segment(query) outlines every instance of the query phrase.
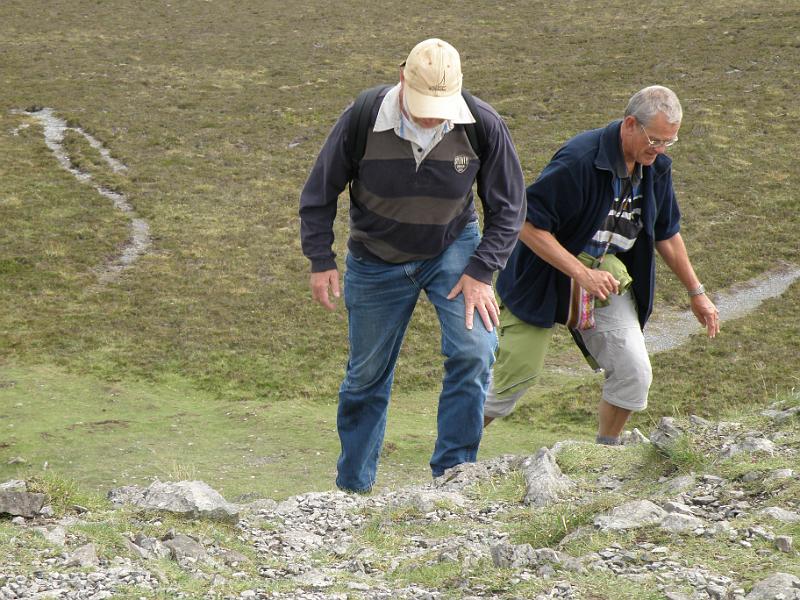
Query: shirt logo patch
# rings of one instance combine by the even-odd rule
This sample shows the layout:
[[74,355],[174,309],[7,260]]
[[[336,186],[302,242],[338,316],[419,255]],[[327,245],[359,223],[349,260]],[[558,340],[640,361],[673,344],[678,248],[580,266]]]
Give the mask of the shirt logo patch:
[[460,174],[465,172],[467,170],[469,163],[469,156],[465,155],[458,155],[455,156],[453,165],[456,172]]

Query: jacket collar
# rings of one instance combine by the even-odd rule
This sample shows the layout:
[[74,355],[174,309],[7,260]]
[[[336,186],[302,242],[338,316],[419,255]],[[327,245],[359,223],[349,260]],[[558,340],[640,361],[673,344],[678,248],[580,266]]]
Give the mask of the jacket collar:
[[[625,164],[624,156],[622,150],[620,133],[622,120],[617,120],[610,123],[601,131],[597,154],[596,153],[594,164],[596,168],[612,172],[617,177],[621,179],[628,178],[627,168]],[[634,181],[641,181],[643,173],[642,165],[637,163],[634,172]]]

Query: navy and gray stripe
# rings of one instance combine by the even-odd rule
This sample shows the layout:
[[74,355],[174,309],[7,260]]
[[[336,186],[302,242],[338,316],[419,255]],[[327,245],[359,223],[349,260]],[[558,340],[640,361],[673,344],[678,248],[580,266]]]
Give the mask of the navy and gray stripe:
[[[493,273],[504,265],[512,250],[524,218],[524,186],[520,164],[506,126],[491,106],[475,98],[487,135],[487,150],[480,159],[475,155],[462,126],[458,125],[440,141],[417,167],[412,144],[396,135],[393,130],[369,133],[365,152],[358,169],[358,180],[352,181],[350,211],[351,234],[348,244],[350,251],[360,256],[390,262],[404,262],[436,256],[446,249],[476,215],[472,187],[475,182],[483,205],[483,237],[464,273],[486,283],[491,283]],[[336,268],[333,240],[333,223],[336,216],[338,196],[347,186],[352,174],[346,147],[351,112],[348,108],[335,124],[315,162],[300,198],[301,240],[304,254],[311,260],[312,273]],[[378,101],[373,109],[373,122],[380,105]]]
[[614,199],[604,223],[595,233],[583,250],[592,256],[599,257],[605,253],[614,254],[625,252],[631,249],[643,227],[642,220],[642,196],[639,183],[635,184],[631,194],[626,194],[630,201],[620,197],[624,189],[624,180],[615,177],[613,182],[614,192]]

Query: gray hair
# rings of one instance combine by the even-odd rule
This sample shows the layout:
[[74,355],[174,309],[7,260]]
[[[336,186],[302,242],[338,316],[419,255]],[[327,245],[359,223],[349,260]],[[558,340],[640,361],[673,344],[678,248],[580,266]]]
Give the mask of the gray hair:
[[676,94],[668,88],[658,85],[653,85],[639,91],[631,97],[625,111],[624,116],[633,116],[644,125],[648,125],[659,113],[663,113],[670,124],[680,124],[683,114],[680,102]]

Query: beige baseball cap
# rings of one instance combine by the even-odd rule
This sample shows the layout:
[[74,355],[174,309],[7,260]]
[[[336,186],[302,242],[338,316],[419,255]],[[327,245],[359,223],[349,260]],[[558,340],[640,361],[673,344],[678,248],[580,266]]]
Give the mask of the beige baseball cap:
[[403,65],[404,69],[403,73],[405,82],[404,93],[409,109],[413,116],[421,118],[446,119],[456,119],[461,113],[463,101],[461,96],[462,76],[459,53],[452,45],[438,38],[431,38],[421,42],[412,49]]

